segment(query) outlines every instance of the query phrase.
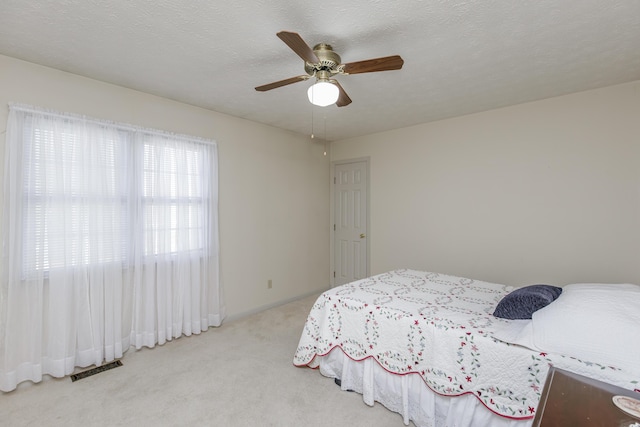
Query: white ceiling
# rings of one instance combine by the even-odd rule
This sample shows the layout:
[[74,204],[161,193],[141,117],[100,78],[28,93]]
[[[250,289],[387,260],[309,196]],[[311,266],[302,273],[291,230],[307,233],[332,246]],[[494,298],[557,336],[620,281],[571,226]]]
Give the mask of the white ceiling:
[[[37,0],[0,0],[0,53],[9,56],[305,134],[310,134],[313,110],[315,134],[332,141],[490,109],[640,79],[640,0],[430,0],[329,0],[310,2],[287,0]],[[331,44],[345,63],[398,54],[406,61],[402,70],[337,77],[353,101],[348,107],[311,107],[305,95],[311,80],[264,92],[254,91],[256,86],[304,74],[303,61],[275,35],[281,29],[299,33],[310,47],[320,42]]]

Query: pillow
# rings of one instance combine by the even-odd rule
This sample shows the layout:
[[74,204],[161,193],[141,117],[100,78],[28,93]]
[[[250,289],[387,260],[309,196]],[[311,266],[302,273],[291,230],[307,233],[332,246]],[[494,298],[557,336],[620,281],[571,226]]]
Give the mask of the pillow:
[[537,284],[539,285],[532,285],[519,288],[506,295],[498,304],[495,309],[493,315],[497,317],[508,319],[531,319],[534,312],[548,305],[556,299],[562,292],[562,288],[549,285]]
[[535,351],[542,351],[537,349],[533,343],[532,320],[528,319],[514,319],[509,321],[497,323],[493,326],[491,334],[496,339],[511,344],[522,346]]
[[555,302],[535,312],[532,317],[532,339],[534,346],[546,352],[562,354],[574,357],[586,362],[599,363],[637,372],[640,367],[640,311],[640,286],[629,284],[571,284],[564,287],[563,292]]

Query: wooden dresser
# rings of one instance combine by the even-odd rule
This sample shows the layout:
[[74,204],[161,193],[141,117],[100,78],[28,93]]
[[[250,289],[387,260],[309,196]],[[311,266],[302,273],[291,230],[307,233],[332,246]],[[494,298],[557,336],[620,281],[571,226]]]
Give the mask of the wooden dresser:
[[626,427],[640,422],[640,417],[635,417],[624,412],[613,403],[613,396],[626,396],[636,399],[640,399],[640,393],[625,389],[593,379],[552,367],[549,372],[532,426],[537,427],[599,426],[606,427]]

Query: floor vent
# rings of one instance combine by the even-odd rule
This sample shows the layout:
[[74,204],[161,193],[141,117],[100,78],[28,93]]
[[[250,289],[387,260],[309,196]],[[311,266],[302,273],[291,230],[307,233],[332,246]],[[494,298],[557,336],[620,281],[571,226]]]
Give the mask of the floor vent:
[[73,382],[108,370],[122,366],[122,362],[119,360],[114,361],[98,367],[87,370],[70,376],[72,381]]

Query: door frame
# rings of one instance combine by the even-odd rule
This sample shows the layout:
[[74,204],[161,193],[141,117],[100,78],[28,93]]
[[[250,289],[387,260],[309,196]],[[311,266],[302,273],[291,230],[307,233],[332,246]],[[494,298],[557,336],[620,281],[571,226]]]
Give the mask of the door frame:
[[334,230],[335,218],[335,173],[336,165],[340,165],[352,163],[364,162],[367,176],[366,183],[366,218],[367,222],[366,237],[366,277],[370,276],[370,251],[371,233],[370,210],[370,194],[371,190],[370,165],[370,156],[364,157],[333,161],[331,162],[330,179],[330,222],[329,226],[330,230],[330,268],[329,275],[331,289],[335,286],[334,274],[335,262],[334,258],[335,254],[334,240],[335,234]]

